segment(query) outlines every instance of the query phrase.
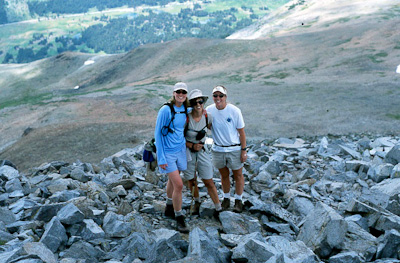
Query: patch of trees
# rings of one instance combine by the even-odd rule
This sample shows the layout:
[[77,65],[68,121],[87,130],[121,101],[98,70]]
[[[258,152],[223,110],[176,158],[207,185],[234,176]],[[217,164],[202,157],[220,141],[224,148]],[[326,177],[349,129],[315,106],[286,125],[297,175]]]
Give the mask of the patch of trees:
[[175,2],[175,0],[134,0],[136,1],[128,0],[84,0],[86,1],[78,0],[50,0],[46,1],[29,1],[28,4],[30,12],[32,15],[36,14],[40,16],[45,16],[51,13],[56,14],[66,14],[83,13],[87,12],[91,8],[96,8],[101,11],[109,8],[113,8],[125,6],[131,7],[135,6],[146,5],[154,6],[161,5],[163,6],[171,2]]
[[107,25],[97,24],[89,27],[82,32],[82,41],[90,48],[94,49],[95,52],[104,51],[107,53],[114,53],[125,52],[144,44],[153,43],[158,43],[184,37],[211,38],[225,38],[237,30],[251,24],[252,19],[245,19],[238,22],[236,16],[230,10],[211,13],[205,12],[204,16],[209,16],[209,21],[203,23],[193,22],[190,17],[197,14],[198,10],[186,9],[182,9],[178,16],[163,12],[158,13],[152,12],[147,16],[141,15],[131,20],[126,18],[111,19]]
[[[51,41],[47,37],[42,34],[33,34],[28,46],[22,47],[15,47],[16,52],[9,53],[5,54],[2,63],[24,63],[29,62],[47,57],[51,54],[67,51],[94,52],[120,53],[129,51],[141,45],[152,43],[159,43],[186,37],[219,39],[227,37],[236,31],[252,24],[258,17],[255,15],[239,20],[235,14],[239,11],[235,8],[231,8],[227,10],[211,12],[204,11],[196,4],[193,9],[188,8],[181,9],[180,13],[175,15],[165,12],[152,11],[151,9],[147,10],[150,15],[139,15],[130,20],[127,16],[113,19],[105,15],[96,19],[99,23],[88,27],[80,33],[69,32],[68,35],[57,37]],[[200,18],[201,23],[193,19],[195,17]]]
[[8,23],[7,14],[5,8],[6,5],[5,0],[0,0],[0,24],[4,24]]

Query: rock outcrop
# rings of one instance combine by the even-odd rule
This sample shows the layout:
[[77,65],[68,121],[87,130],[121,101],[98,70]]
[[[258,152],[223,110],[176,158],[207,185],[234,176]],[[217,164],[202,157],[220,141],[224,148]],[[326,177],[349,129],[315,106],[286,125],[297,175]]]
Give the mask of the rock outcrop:
[[[395,136],[379,137],[353,135],[340,137],[331,136],[305,139],[280,138],[274,141],[259,141],[249,142],[248,158],[244,168],[245,181],[244,212],[239,214],[228,211],[220,213],[219,221],[212,218],[213,206],[203,184],[199,182],[202,200],[199,216],[186,216],[190,234],[181,234],[175,230],[175,221],[163,216],[166,196],[165,189],[167,177],[150,171],[142,160],[143,145],[124,150],[106,158],[98,165],[77,161],[71,164],[61,161],[56,161],[31,169],[29,173],[21,174],[11,162],[2,162],[0,173],[0,262],[64,263],[97,262],[122,263],[141,262],[328,262],[399,262],[400,236],[400,138]],[[185,190],[183,197],[183,208],[188,211],[191,202],[190,191]],[[214,178],[217,188],[221,189],[219,175],[215,169]]]

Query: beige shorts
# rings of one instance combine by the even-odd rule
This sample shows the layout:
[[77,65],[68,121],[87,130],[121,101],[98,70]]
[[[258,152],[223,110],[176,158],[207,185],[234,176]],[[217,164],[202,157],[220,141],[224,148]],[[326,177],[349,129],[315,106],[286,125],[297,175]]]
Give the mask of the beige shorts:
[[198,177],[205,180],[214,178],[213,177],[213,169],[211,159],[209,153],[203,150],[200,151],[196,153],[190,152],[192,160],[187,162],[187,168],[184,172],[183,170],[183,174],[182,178],[185,180],[190,180],[194,178],[195,171],[196,165],[196,159],[197,161],[197,167],[196,172]]
[[214,167],[218,169],[223,169],[221,168],[227,167],[231,169],[232,170],[238,170],[243,167],[243,164],[240,159],[241,157],[241,150],[236,150],[238,151],[228,152],[220,152],[212,151],[212,159]]

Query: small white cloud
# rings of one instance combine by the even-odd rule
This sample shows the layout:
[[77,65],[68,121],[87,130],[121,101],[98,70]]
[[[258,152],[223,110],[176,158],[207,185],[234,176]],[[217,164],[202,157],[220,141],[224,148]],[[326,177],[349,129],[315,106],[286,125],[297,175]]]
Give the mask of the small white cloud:
[[90,65],[95,63],[96,62],[92,60],[88,60],[84,62],[84,65]]
[[75,91],[76,90],[80,88],[78,84],[77,86],[74,87]]
[[396,70],[397,71],[395,72],[400,74],[400,65],[398,65]]

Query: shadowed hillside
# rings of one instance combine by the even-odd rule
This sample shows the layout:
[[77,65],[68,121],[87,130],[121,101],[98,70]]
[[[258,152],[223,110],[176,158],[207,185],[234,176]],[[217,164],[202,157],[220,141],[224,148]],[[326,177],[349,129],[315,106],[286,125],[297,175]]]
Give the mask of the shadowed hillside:
[[[172,85],[179,80],[187,82],[190,89],[198,88],[208,95],[215,84],[224,84],[229,90],[228,100],[243,109],[248,139],[257,137],[306,136],[311,135],[361,133],[396,133],[400,126],[400,75],[394,72],[400,61],[400,37],[395,30],[400,21],[399,4],[368,14],[367,18],[341,20],[340,26],[301,27],[270,37],[263,35],[254,40],[229,39],[223,40],[185,39],[159,44],[143,46],[121,55],[95,55],[68,53],[28,64],[10,65],[0,65],[0,122],[0,159],[10,159],[23,170],[52,160],[81,161],[95,163],[123,148],[130,147],[152,136],[157,111],[159,107],[170,95]],[[291,12],[306,12],[300,8],[291,8]]]

